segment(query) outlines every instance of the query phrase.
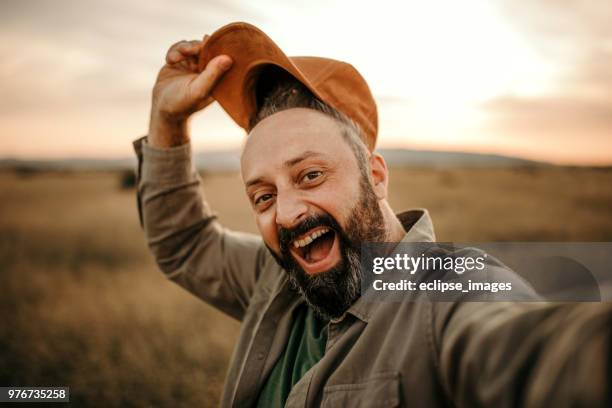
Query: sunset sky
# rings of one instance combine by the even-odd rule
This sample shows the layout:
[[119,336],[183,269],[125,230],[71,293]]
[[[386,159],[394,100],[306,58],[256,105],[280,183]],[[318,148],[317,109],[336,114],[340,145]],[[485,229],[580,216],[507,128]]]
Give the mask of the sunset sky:
[[[496,153],[567,164],[612,164],[612,5],[606,1],[537,0],[389,1],[362,2],[331,0],[311,0],[302,4],[279,0],[239,1],[83,0],[9,1],[0,3],[1,52],[0,67],[0,157],[49,158],[77,156],[92,157],[123,157],[131,155],[131,140],[146,133],[150,104],[150,91],[169,45],[181,39],[197,39],[232,21],[247,21],[260,27],[289,55],[315,55],[344,60],[354,65],[367,80],[378,103],[380,123],[379,146]],[[216,104],[194,119],[192,134],[195,150],[240,147],[244,134]]]

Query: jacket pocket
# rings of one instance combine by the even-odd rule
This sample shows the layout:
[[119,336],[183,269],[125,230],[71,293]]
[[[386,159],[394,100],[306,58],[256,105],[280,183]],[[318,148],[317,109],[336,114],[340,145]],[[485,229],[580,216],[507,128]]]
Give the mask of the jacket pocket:
[[399,379],[399,373],[392,371],[385,371],[376,373],[364,380],[357,383],[347,384],[335,384],[324,387],[321,407],[340,407],[344,408],[371,407],[386,407],[391,408],[400,406]]

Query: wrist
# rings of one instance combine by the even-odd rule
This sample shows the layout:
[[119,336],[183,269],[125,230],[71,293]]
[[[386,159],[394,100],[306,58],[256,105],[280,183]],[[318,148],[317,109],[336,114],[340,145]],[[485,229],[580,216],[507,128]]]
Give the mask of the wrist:
[[159,112],[153,112],[151,115],[148,137],[148,141],[153,147],[166,148],[182,145],[189,142],[188,121],[188,117],[179,119],[170,117]]

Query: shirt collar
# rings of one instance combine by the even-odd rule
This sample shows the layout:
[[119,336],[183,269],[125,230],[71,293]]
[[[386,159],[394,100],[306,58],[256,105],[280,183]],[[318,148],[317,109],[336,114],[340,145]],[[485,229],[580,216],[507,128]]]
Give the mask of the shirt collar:
[[[435,242],[435,234],[432,220],[427,209],[418,208],[409,210],[396,214],[403,226],[406,232],[401,242]],[[345,313],[345,314],[332,322],[338,322],[344,319],[346,313],[350,314],[367,323],[376,308],[380,302],[372,301],[366,301],[362,295]]]

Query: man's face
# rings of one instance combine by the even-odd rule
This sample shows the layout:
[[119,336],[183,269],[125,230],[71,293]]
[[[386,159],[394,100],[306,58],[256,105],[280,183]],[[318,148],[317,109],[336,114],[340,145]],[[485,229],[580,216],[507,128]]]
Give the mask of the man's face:
[[355,154],[341,134],[341,127],[333,118],[312,109],[296,108],[275,113],[262,121],[251,131],[242,155],[241,168],[247,194],[254,210],[257,224],[265,244],[315,311],[327,318],[340,316],[359,296],[361,280],[359,252],[362,241],[384,240],[384,223],[378,201],[365,172],[360,171]]

